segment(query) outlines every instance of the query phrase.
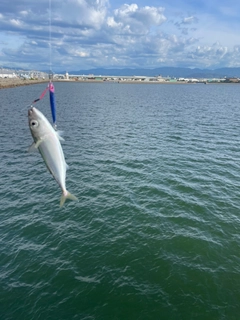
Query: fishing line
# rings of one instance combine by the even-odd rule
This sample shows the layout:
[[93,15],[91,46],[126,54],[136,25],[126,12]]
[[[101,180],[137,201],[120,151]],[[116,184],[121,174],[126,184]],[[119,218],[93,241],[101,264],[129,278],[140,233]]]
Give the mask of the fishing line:
[[34,100],[32,103],[33,104],[37,102],[43,98],[48,90],[49,90],[49,85],[42,93],[39,98]]
[[49,69],[50,67],[49,74],[49,93],[51,110],[53,122],[53,126],[56,130],[57,127],[56,122],[56,114],[55,95],[55,89],[52,81],[53,81],[52,62],[52,5],[51,0],[49,0]]
[[49,0],[49,81],[50,79],[51,81],[50,76],[52,73],[52,11],[51,0]]
[[52,61],[52,7],[51,0],[49,0],[49,82],[48,86],[42,93],[38,99],[36,99],[31,103],[33,104],[37,102],[42,99],[45,95],[48,90],[49,92],[50,104],[52,116],[53,124],[53,126],[55,130],[57,129],[56,120],[56,114],[55,95],[55,89],[53,84],[53,80]]

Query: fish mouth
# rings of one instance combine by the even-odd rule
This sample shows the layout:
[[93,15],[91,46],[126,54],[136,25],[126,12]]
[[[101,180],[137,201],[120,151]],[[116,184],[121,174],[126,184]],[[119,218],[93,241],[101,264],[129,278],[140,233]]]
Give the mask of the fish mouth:
[[29,117],[33,115],[33,111],[34,107],[32,106],[28,111],[28,115]]

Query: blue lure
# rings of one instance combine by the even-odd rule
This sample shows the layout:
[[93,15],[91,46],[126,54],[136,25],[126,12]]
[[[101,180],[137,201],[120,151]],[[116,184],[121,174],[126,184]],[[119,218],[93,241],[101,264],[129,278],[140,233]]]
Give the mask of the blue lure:
[[56,113],[55,96],[55,89],[53,83],[50,81],[48,86],[43,92],[40,97],[32,102],[32,104],[36,103],[37,102],[43,98],[48,90],[49,90],[50,102],[52,116],[53,122],[53,126],[56,130],[57,125],[56,124]]
[[49,83],[49,87],[50,103],[52,116],[53,122],[53,126],[57,127],[56,126],[56,113],[55,96],[55,90],[54,86],[52,82]]

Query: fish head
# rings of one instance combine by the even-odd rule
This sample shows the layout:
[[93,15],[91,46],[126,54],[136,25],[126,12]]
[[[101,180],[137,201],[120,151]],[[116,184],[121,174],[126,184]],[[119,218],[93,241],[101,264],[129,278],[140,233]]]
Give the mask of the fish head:
[[28,110],[28,112],[29,126],[31,130],[36,130],[39,125],[39,118],[36,111],[36,108],[32,107]]
[[34,137],[38,139],[44,135],[48,126],[50,126],[49,122],[48,121],[45,117],[37,108],[33,107],[31,107],[28,111],[28,115],[29,127],[31,132],[33,136]]

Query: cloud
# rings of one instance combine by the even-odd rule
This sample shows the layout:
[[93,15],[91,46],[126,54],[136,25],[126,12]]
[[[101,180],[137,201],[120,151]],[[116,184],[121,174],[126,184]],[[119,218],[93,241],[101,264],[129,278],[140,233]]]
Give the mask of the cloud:
[[114,15],[108,18],[108,26],[113,28],[118,29],[118,33],[137,34],[141,34],[148,33],[150,29],[154,26],[159,26],[167,20],[163,13],[164,9],[161,7],[149,7],[151,6],[140,7],[136,4],[127,5],[129,4],[125,4],[118,9],[114,10]]
[[73,56],[86,57],[90,56],[89,55],[89,53],[87,52],[77,50],[73,50],[72,53]]
[[223,62],[226,63],[226,62],[229,64],[232,54],[228,49],[226,46],[223,46],[219,43],[215,43],[211,46],[198,46],[193,50],[189,52],[188,57],[191,60],[196,60],[200,61],[206,65],[207,67],[212,66],[219,67]]
[[183,18],[182,22],[179,24],[188,24],[197,23],[198,21],[198,19],[197,18],[193,16],[191,16]]
[[197,29],[195,28],[190,27],[191,25],[196,24],[198,23],[199,19],[195,16],[188,16],[183,18],[179,21],[175,22],[175,26],[180,30],[182,34],[188,35],[189,33],[189,31],[193,31]]
[[[30,0],[22,0],[14,1],[14,6],[9,6],[9,0],[0,0],[0,43],[5,43],[0,50],[0,64],[48,70],[49,60],[49,14],[51,13],[51,40],[53,70],[65,70],[84,69],[96,67],[157,67],[162,65],[189,66],[197,67],[238,64],[239,58],[240,38],[237,31],[240,23],[233,5],[229,10],[225,7],[216,6],[216,1],[210,3],[204,0],[197,4],[181,0],[172,6],[170,1],[162,0],[162,6],[154,6],[155,1],[149,0],[148,5],[142,4],[141,0],[136,3],[108,0],[51,0],[51,12],[49,10],[49,0],[34,1]],[[229,21],[225,16],[229,15]]]
[[70,26],[74,28],[82,27],[100,29],[106,18],[108,4],[108,0],[69,0],[67,1],[62,1],[62,4],[60,8],[55,7],[56,10],[52,10],[52,14],[53,16],[52,20],[55,25],[64,26],[62,25]]

